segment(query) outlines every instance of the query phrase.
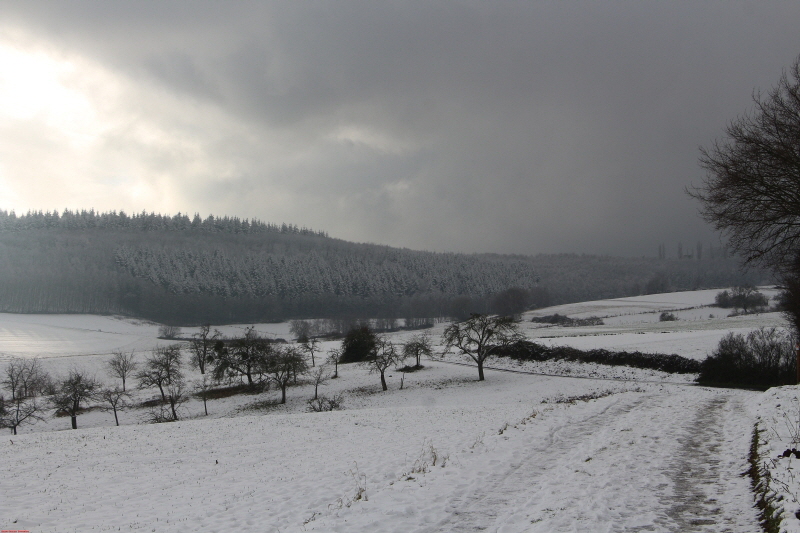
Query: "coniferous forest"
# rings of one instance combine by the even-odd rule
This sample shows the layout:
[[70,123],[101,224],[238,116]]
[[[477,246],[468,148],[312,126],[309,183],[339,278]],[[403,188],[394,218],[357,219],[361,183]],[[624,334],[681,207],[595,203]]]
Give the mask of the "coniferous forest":
[[31,313],[90,313],[127,315],[179,325],[287,320],[291,318],[418,318],[463,317],[472,312],[502,312],[511,300],[528,308],[569,302],[699,288],[710,288],[770,281],[764,271],[741,272],[736,259],[720,253],[686,259],[626,258],[567,254],[528,256],[484,254],[435,253],[348,242],[330,237],[324,232],[233,217],[142,214],[67,210],[59,212],[32,212],[22,215],[0,210],[0,312]]

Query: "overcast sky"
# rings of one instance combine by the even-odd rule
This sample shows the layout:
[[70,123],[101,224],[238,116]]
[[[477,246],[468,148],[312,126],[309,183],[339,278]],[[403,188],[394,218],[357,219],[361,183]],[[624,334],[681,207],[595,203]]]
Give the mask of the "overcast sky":
[[800,53],[800,2],[522,2],[302,1],[281,2],[0,2],[0,209],[83,209],[225,214],[310,227],[344,239],[439,251],[519,253],[524,254],[568,252],[655,256],[661,242],[673,256],[680,241],[687,247],[718,238],[697,216],[698,205],[683,190],[702,179],[697,149],[721,137],[728,122],[752,108],[753,90],[769,90]]

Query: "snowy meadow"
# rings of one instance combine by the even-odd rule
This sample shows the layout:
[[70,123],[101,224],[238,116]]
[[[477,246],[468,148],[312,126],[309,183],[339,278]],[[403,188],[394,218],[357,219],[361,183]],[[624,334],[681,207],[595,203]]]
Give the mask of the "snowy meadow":
[[[113,414],[92,406],[77,417],[78,430],[70,430],[70,417],[47,417],[1,439],[0,528],[35,532],[92,531],[477,531],[758,531],[759,516],[750,479],[740,474],[750,467],[754,425],[760,427],[757,464],[774,479],[767,490],[774,508],[783,510],[782,530],[800,531],[799,483],[791,466],[796,457],[776,458],[787,448],[800,445],[800,407],[793,386],[761,392],[700,387],[692,383],[695,376],[624,367],[561,361],[519,362],[504,358],[491,358],[482,383],[472,362],[452,353],[423,360],[424,369],[404,374],[393,368],[387,374],[389,390],[382,392],[379,376],[356,364],[339,365],[339,376],[320,385],[319,394],[342,397],[343,410],[308,412],[315,386],[305,376],[287,390],[287,404],[279,404],[280,390],[208,399],[208,417],[197,396],[181,406],[179,422],[149,424],[147,407],[125,409],[115,427]],[[676,354],[701,361],[727,332],[784,325],[778,312],[728,317],[729,310],[713,307],[715,291],[696,291],[573,304],[526,313],[519,324],[527,339],[552,345]],[[114,351],[135,351],[140,359],[169,342],[158,338],[159,325],[121,318],[79,315],[0,315],[0,365],[14,357],[36,358],[55,377],[80,368],[109,386],[119,382],[107,372],[106,363]],[[532,318],[557,313],[574,318],[600,317],[603,325],[568,327],[530,322]],[[256,331],[266,336],[291,340],[289,324],[256,324]],[[405,343],[415,332],[399,331],[386,335],[394,343]],[[138,403],[158,396],[153,388],[133,391]],[[240,335],[249,324],[219,327],[225,335]],[[322,341],[320,360],[341,341]],[[446,324],[437,324],[430,332],[436,345]],[[663,311],[675,313],[677,321],[659,322]],[[199,382],[200,373],[187,370],[189,382]],[[184,327],[182,338],[198,332]]]

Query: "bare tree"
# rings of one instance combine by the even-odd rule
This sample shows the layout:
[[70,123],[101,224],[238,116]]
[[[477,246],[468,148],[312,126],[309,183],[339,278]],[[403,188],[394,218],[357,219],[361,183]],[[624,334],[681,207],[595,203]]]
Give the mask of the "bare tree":
[[758,92],[753,94],[754,110],[732,121],[726,129],[726,139],[701,150],[700,164],[707,171],[702,185],[688,190],[689,194],[701,202],[701,213],[704,219],[728,236],[733,250],[741,255],[747,263],[759,263],[780,272],[792,271],[800,249],[800,152],[798,148],[800,133],[800,56],[791,67],[788,74],[784,72],[775,88],[765,95]]
[[512,318],[476,314],[472,314],[470,318],[462,322],[453,323],[446,328],[443,334],[443,341],[446,351],[456,347],[462,355],[467,355],[478,365],[479,381],[484,380],[483,366],[485,361],[500,350],[521,339],[517,327]]
[[23,425],[31,424],[44,419],[39,413],[42,411],[41,405],[36,401],[36,396],[46,391],[50,386],[51,382],[50,378],[42,368],[38,359],[32,359],[12,358],[5,367],[2,380],[0,384],[11,394],[11,398],[7,400],[0,394],[0,427],[11,429],[13,434],[17,435],[17,428]]
[[57,383],[57,389],[55,394],[51,398],[51,404],[56,410],[56,415],[61,413],[70,415],[71,420],[72,429],[77,429],[77,417],[82,411],[82,405],[94,397],[100,386],[99,381],[80,370],[74,369],[69,372],[68,377]]
[[301,342],[308,339],[311,333],[311,323],[307,321],[303,320],[292,320],[290,323],[290,331],[295,337],[299,342]]
[[122,391],[126,392],[126,379],[134,373],[138,367],[138,364],[135,359],[135,352],[126,353],[122,351],[114,351],[112,357],[107,363],[107,367],[109,372],[112,376],[120,378],[122,382]]
[[227,375],[237,375],[245,377],[249,386],[253,387],[258,379],[257,372],[264,367],[263,363],[273,351],[271,343],[259,335],[253,326],[246,328],[244,336],[232,340],[226,343],[218,340],[214,347],[214,355],[212,361],[214,368],[213,373],[214,379],[221,380]]
[[188,401],[188,396],[186,388],[186,384],[182,376],[171,380],[166,389],[167,391],[167,403],[169,404],[171,417],[171,421],[176,421],[179,419],[178,408]]
[[307,364],[303,356],[296,348],[287,346],[274,349],[268,357],[263,361],[264,369],[264,374],[281,389],[281,404],[286,404],[286,390],[290,382],[296,375],[305,373],[307,368]]
[[208,416],[207,401],[211,387],[211,383],[206,375],[203,375],[200,382],[195,384],[194,389],[195,393],[200,396],[203,402],[205,415]]
[[32,359],[12,358],[5,367],[2,383],[3,387],[11,393],[11,400],[16,400],[18,397],[23,398],[33,397],[41,393],[49,381],[49,377],[43,369],[38,359]]
[[7,401],[0,394],[0,427],[11,429],[13,435],[17,435],[17,428],[23,425],[31,424],[45,419],[38,414],[41,410],[41,406],[37,403],[36,398],[19,396],[11,400]]
[[172,345],[165,347],[157,347],[152,350],[152,355],[145,360],[143,369],[139,371],[136,375],[140,388],[144,388],[157,386],[161,394],[162,400],[165,404],[168,400],[165,387],[169,386],[172,382],[183,378],[181,354],[180,351],[180,345]]
[[306,352],[310,355],[312,364],[311,366],[315,368],[315,353],[320,351],[319,342],[316,338],[312,339],[307,338],[303,341],[299,343],[302,350]]
[[422,355],[429,356],[432,354],[432,343],[430,335],[427,331],[413,336],[412,336],[410,340],[403,345],[403,352],[405,356],[415,358],[416,363],[414,367],[418,369],[422,368],[421,361]]
[[118,412],[124,410],[128,405],[126,400],[130,398],[130,394],[116,386],[113,388],[105,388],[101,390],[98,395],[99,399],[103,400],[108,405],[102,408],[106,411],[112,411],[115,418],[116,426],[119,426]]
[[205,324],[200,327],[199,333],[193,335],[192,339],[189,346],[191,353],[190,363],[192,367],[200,370],[201,374],[205,374],[206,364],[213,353],[214,346],[221,335],[220,331],[215,331],[212,335],[210,332],[210,324]]
[[340,359],[342,351],[336,348],[328,350],[328,355],[327,359],[326,364],[334,364],[334,372],[332,376],[332,380],[338,378],[338,366]]
[[375,354],[362,364],[368,367],[371,373],[375,372],[380,374],[380,378],[383,392],[388,390],[385,375],[386,370],[392,366],[396,366],[402,361],[404,357],[403,353],[396,348],[388,339],[384,337],[378,338]]
[[[751,311],[760,309],[768,306],[768,298],[751,286],[737,286],[732,289],[729,300],[730,306],[736,309],[741,309],[746,314]],[[727,291],[723,291],[725,294]]]
[[186,384],[182,376],[172,379],[169,383],[164,385],[165,395],[165,400],[157,405],[153,406],[146,416],[146,420],[152,423],[161,423],[178,421],[180,417],[179,411],[181,406],[189,400]]
[[309,372],[309,376],[311,380],[314,385],[314,389],[315,393],[313,398],[315,401],[318,397],[318,386],[325,385],[328,380],[332,378],[327,364],[324,364],[319,367],[317,367]]
[[181,333],[181,328],[176,326],[166,325],[160,325],[158,333],[159,338],[170,340],[176,339]]

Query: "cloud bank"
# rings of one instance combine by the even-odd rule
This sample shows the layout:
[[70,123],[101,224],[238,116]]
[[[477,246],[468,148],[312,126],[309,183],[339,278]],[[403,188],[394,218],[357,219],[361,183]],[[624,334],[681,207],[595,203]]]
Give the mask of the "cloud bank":
[[226,214],[311,227],[345,239],[440,251],[523,253],[562,252],[655,255],[658,245],[716,241],[718,237],[696,216],[697,206],[682,191],[701,180],[697,149],[722,135],[726,123],[750,109],[753,89],[768,90],[800,52],[800,5],[646,2],[340,2],[3,3],[0,13],[0,208],[17,210],[79,208]]

